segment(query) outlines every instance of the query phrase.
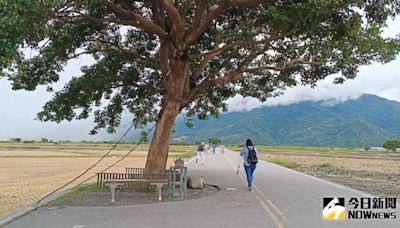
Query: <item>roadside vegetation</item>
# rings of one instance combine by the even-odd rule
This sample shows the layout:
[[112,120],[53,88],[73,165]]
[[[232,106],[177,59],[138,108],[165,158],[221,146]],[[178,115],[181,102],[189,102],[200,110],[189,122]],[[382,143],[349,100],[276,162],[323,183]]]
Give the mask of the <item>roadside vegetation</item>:
[[320,163],[312,165],[311,167],[320,168],[335,168],[337,167],[333,164],[329,162],[322,162],[324,163]]
[[279,165],[289,168],[294,169],[300,166],[298,165],[300,164],[298,164],[294,161],[288,159],[284,159],[274,158],[275,159],[270,159],[269,162]]
[[184,159],[193,157],[196,153],[193,151],[190,151],[186,152],[174,152],[169,154],[169,157],[175,157],[177,159]]
[[79,195],[84,194],[90,192],[96,191],[97,187],[95,183],[91,183],[91,184],[84,185],[73,190],[59,197],[55,200],[49,203],[50,205],[54,203],[60,203],[66,201],[75,197]]
[[[365,156],[372,157],[376,156],[381,157],[400,157],[400,153],[389,150],[387,151],[382,151],[366,150],[365,148],[357,147],[317,147],[295,146],[268,146],[256,145],[257,151],[263,154],[271,154],[294,155],[310,155],[333,156]],[[227,148],[234,151],[238,151],[242,150],[243,146],[233,145],[226,145]]]
[[384,148],[389,151],[395,152],[400,150],[400,140],[388,140],[383,144],[383,148]]

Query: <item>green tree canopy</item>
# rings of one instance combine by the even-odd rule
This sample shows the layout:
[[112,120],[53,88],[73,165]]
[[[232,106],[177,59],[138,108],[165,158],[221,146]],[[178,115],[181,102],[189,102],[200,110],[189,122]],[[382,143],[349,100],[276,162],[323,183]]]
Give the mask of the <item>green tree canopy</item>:
[[[148,161],[163,157],[162,162],[153,164],[153,168],[164,166],[173,123],[177,114],[184,109],[187,116],[197,116],[203,119],[210,115],[218,116],[219,112],[227,110],[225,100],[239,94],[246,97],[255,97],[262,101],[279,94],[286,88],[302,84],[315,85],[317,81],[337,73],[336,84],[355,77],[359,66],[369,64],[373,61],[384,63],[393,60],[400,49],[399,38],[383,38],[382,32],[388,18],[395,17],[399,12],[399,0],[336,0],[332,1],[310,0],[303,1],[239,0],[141,0],[1,0],[0,5],[0,73],[13,82],[13,89],[35,90],[40,84],[50,86],[59,80],[60,73],[69,61],[83,55],[90,55],[96,60],[95,64],[81,67],[82,75],[76,75],[44,105],[43,111],[38,114],[39,120],[59,122],[63,120],[84,119],[94,112],[96,125],[92,132],[104,127],[111,133],[120,125],[122,110],[126,110],[134,115],[133,123],[139,127],[153,121],[159,121],[154,133]],[[23,54],[27,48],[34,50],[32,57]]]
[[396,150],[400,148],[400,141],[398,140],[388,140],[383,144],[383,148],[387,149],[385,150],[396,152]]
[[221,143],[221,140],[218,138],[214,137],[210,137],[208,140],[209,143],[217,145]]
[[18,142],[16,143],[22,142],[22,139],[18,137],[16,138],[10,138],[10,141],[13,142]]

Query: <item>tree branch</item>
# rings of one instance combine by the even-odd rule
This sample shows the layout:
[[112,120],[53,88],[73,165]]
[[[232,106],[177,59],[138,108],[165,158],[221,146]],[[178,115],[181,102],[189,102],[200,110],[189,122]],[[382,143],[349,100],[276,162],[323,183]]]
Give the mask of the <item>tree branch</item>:
[[113,12],[118,15],[122,17],[133,19],[137,21],[137,27],[147,32],[158,35],[160,38],[164,38],[168,35],[167,34],[161,27],[149,21],[145,18],[139,14],[136,13],[132,11],[127,10],[106,0],[100,0],[101,4],[102,3]]
[[[108,46],[106,47],[110,49],[99,49],[94,51],[98,52],[103,51],[103,52],[110,51],[116,51],[130,58],[130,59],[139,61],[144,63],[153,64],[153,65],[159,63],[156,58],[153,58],[149,56],[141,55],[135,52],[121,46],[118,43],[103,39],[98,38],[96,39],[91,39],[90,41],[94,42],[98,42]],[[87,54],[92,54],[89,50]]]
[[298,59],[294,59],[287,63],[283,66],[281,67],[277,66],[273,66],[269,65],[252,68],[249,68],[244,70],[245,72],[254,73],[264,70],[272,70],[282,72],[288,71],[292,66],[297,65],[313,65],[320,64],[319,62],[309,61]]
[[[192,74],[191,79],[196,80],[199,76],[200,78],[201,73],[205,68],[210,61],[216,56],[227,50],[232,49],[236,47],[241,47],[252,46],[262,44],[267,45],[271,43],[273,41],[284,37],[294,32],[294,30],[293,30],[288,31],[288,32],[280,34],[276,34],[272,35],[268,38],[255,42],[251,39],[246,41],[239,41],[229,44],[225,45],[222,47],[218,48],[218,45],[214,46],[214,49],[211,51],[203,54],[204,58],[202,62],[196,67]],[[265,47],[256,52],[250,55],[254,57],[250,60],[250,62],[259,55],[266,51],[267,46],[265,46]],[[249,63],[244,62],[243,61],[242,65],[247,64]]]
[[203,15],[209,0],[199,0],[197,4],[193,18],[192,26],[191,31],[193,31],[200,26]]
[[238,6],[251,7],[255,7],[265,2],[268,2],[265,0],[230,0],[230,5],[233,6]]
[[[204,58],[198,66],[194,69],[192,74],[190,78],[193,80],[195,80],[199,78],[201,74],[208,64],[214,57],[220,53],[221,52],[212,52],[212,51],[210,52],[204,56]],[[220,44],[220,38],[217,36],[215,39],[214,47],[213,51],[217,49],[218,49],[218,45]]]
[[160,53],[159,60],[162,73],[164,77],[167,77],[171,72],[168,59],[169,55],[169,45],[167,41],[165,40],[161,40]]
[[126,55],[131,57],[136,60],[153,64],[158,63],[158,61],[154,58],[149,57],[147,56],[143,56],[137,53],[130,50],[124,48],[117,44],[118,43],[112,42],[108,42],[104,40],[99,41],[102,43],[105,43],[111,45],[116,49],[113,50],[116,50]]
[[216,9],[207,17],[205,21],[198,26],[197,29],[196,29],[189,34],[186,39],[185,44],[187,47],[193,44],[204,31],[210,26],[212,22],[226,10],[229,8],[229,2],[227,1],[222,1],[222,3],[218,5]]
[[[112,23],[120,25],[132,26],[133,27],[140,28],[138,23],[128,20],[122,20],[111,18],[98,18],[83,14],[79,16],[75,18],[77,18],[95,23],[102,24]],[[75,23],[77,22],[71,21],[68,22]]]
[[231,7],[239,6],[248,7],[246,8],[255,7],[266,1],[267,0],[223,0],[210,15],[206,18],[204,22],[200,24],[197,28],[188,35],[185,42],[185,46],[187,47],[193,44],[200,36],[213,22],[216,19],[224,12]]
[[246,66],[252,62],[258,55],[259,52],[255,53],[250,53],[239,65],[236,70],[233,71],[222,77],[216,78],[210,78],[205,80],[192,90],[190,94],[189,98],[187,102],[190,103],[200,95],[206,91],[210,88],[214,86],[222,85],[227,83],[232,82],[243,80],[243,76],[242,75],[244,72],[253,73],[257,72],[261,70],[274,70],[282,72],[289,70],[292,66],[301,64],[306,65],[310,65],[321,64],[318,62],[310,61],[299,59],[294,59],[289,62],[282,67],[274,66],[262,66],[254,68],[246,68]]
[[203,82],[192,90],[189,95],[187,99],[184,100],[184,104],[181,104],[185,106],[193,101],[209,89],[214,86],[222,85],[231,82],[239,81],[243,80],[242,73],[244,73],[240,70],[236,70],[222,77],[218,78],[214,78],[203,81]]
[[152,3],[152,7],[153,19],[154,23],[158,25],[165,31],[165,24],[164,15],[164,11],[162,7],[160,2],[158,1],[154,1],[154,3]]
[[[181,46],[181,42],[183,41],[184,33],[184,28],[182,18],[179,12],[172,2],[170,1],[172,0],[162,0],[162,3],[164,8],[171,23],[172,30],[174,35],[177,36],[174,38],[176,38],[175,42],[176,46]],[[182,51],[182,46],[181,48],[177,48]]]

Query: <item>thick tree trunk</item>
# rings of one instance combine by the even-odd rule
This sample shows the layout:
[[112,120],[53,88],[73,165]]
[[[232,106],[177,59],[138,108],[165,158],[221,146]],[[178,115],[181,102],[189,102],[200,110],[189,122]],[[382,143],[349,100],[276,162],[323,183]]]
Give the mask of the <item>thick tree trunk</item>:
[[172,132],[173,125],[177,115],[185,104],[185,99],[189,93],[189,67],[187,55],[183,52],[178,52],[177,50],[171,42],[167,40],[162,40],[160,51],[160,64],[164,80],[165,100],[161,109],[148,153],[146,165],[146,170],[150,172],[165,172],[169,150],[169,143]]
[[179,111],[179,103],[172,101],[167,101],[160,112],[160,116],[155,129],[151,143],[148,153],[146,165],[146,170],[150,172],[154,172],[159,173],[165,172],[168,157],[169,149],[169,143],[172,132],[174,122]]

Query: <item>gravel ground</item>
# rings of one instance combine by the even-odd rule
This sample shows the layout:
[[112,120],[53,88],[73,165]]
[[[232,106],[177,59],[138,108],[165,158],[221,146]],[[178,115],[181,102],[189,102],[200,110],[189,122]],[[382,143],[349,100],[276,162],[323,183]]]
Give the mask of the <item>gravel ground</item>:
[[[143,204],[151,203],[155,203],[159,202],[157,199],[156,193],[154,191],[122,190],[116,190],[116,203],[111,202],[111,191],[95,190],[96,191],[86,192],[78,195],[69,199],[62,201],[56,201],[49,204],[52,206],[107,206],[130,205]],[[211,186],[207,186],[202,189],[188,189],[187,195],[185,200],[190,200],[205,197],[211,196],[217,193],[218,189]],[[168,197],[168,191],[164,190],[162,194],[163,196],[163,202],[170,201],[183,200],[183,198],[172,199]]]

